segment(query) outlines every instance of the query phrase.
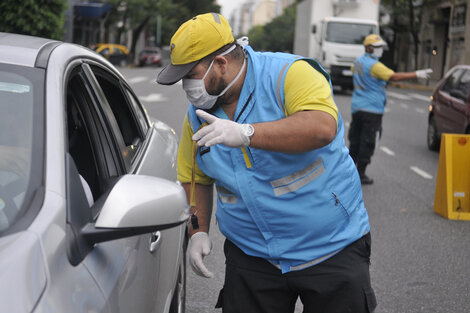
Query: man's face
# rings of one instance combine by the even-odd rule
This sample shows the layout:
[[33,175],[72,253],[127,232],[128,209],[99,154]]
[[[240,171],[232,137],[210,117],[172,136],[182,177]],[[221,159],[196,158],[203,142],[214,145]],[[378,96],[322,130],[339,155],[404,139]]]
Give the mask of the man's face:
[[[204,79],[204,83],[207,93],[211,95],[218,95],[226,88],[227,84],[220,74],[218,64],[215,60],[214,63],[209,70],[210,62],[200,62],[189,72],[185,78],[192,79],[202,79],[206,75]],[[224,95],[223,95],[217,99],[215,106],[219,105],[223,105],[225,102]]]

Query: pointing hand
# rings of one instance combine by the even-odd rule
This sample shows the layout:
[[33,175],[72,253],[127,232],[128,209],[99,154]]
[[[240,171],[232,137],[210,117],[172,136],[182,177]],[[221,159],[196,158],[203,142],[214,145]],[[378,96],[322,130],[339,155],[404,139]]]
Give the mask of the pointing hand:
[[218,144],[223,144],[229,147],[237,148],[238,147],[247,147],[250,143],[250,138],[245,135],[245,128],[250,126],[247,124],[241,124],[231,121],[232,120],[221,119],[202,110],[196,110],[196,114],[201,118],[207,121],[209,125],[202,128],[193,135],[192,140],[198,141],[198,145],[201,146],[205,145],[209,147]]
[[417,78],[425,79],[429,79],[430,75],[433,71],[433,70],[429,68],[427,69],[417,70],[416,73]]

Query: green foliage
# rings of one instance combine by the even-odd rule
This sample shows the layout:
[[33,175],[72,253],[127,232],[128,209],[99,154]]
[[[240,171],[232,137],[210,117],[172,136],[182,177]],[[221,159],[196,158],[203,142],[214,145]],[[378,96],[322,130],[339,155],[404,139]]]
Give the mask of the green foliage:
[[61,40],[63,39],[64,31],[63,25],[64,23],[64,12],[67,5],[66,0],[23,0],[19,2],[18,0],[0,0],[0,31],[14,33],[30,35]]
[[249,32],[250,45],[257,50],[271,51],[292,52],[293,50],[293,44],[295,28],[296,10],[296,6],[292,5],[284,10],[283,14],[277,17],[263,26],[254,26]]
[[183,7],[188,9],[189,15],[185,20],[187,20],[196,15],[201,14],[212,12],[219,13],[221,8],[214,0],[196,0],[198,1],[190,0],[174,0],[173,2]]
[[200,0],[196,1],[192,0],[126,0],[126,9],[122,11],[115,10],[123,0],[107,0],[106,2],[110,4],[115,8],[108,18],[107,26],[115,25],[118,20],[131,21],[129,27],[134,30],[142,26],[142,23],[153,25],[150,27],[155,27],[157,15],[161,17],[162,36],[161,41],[164,45],[169,44],[171,37],[180,25],[194,16],[198,14],[210,12],[220,12],[220,6],[216,4],[215,0]]
[[264,31],[264,27],[259,25],[258,25],[251,28],[248,34],[250,45],[253,49],[258,50],[266,50],[265,39],[264,41],[265,36]]

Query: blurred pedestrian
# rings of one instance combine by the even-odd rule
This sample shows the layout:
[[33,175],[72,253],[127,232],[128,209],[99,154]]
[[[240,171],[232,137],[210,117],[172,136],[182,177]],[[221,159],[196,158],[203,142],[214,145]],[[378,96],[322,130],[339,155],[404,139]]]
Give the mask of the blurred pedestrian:
[[395,72],[387,67],[382,62],[378,61],[381,57],[386,44],[378,34],[371,34],[364,39],[365,53],[355,60],[353,68],[353,76],[354,88],[351,105],[352,119],[348,135],[350,154],[356,165],[360,176],[361,184],[373,184],[373,179],[367,176],[365,172],[368,164],[370,164],[376,145],[381,135],[382,127],[382,117],[384,113],[386,101],[386,95],[385,86],[388,81],[397,81],[417,78],[428,79],[432,69],[425,69],[412,72]]
[[214,276],[203,263],[203,258],[211,252],[211,242],[208,234],[211,215],[214,183],[217,193],[217,219],[220,230],[226,238],[224,249],[226,260],[225,282],[216,305],[225,313],[236,312],[240,313],[253,312],[285,313],[294,312],[296,300],[300,297],[306,312],[372,312],[376,305],[375,296],[370,284],[369,267],[371,241],[368,215],[363,202],[359,176],[345,146],[343,122],[332,97],[329,75],[313,60],[284,53],[255,52],[244,40],[234,40],[230,26],[223,16],[211,12],[197,16],[181,25],[171,40],[171,63],[159,73],[157,82],[170,85],[182,80],[182,87],[191,103],[184,123],[178,158],[178,177],[186,191],[191,207],[189,256],[191,265],[196,274],[205,277]]

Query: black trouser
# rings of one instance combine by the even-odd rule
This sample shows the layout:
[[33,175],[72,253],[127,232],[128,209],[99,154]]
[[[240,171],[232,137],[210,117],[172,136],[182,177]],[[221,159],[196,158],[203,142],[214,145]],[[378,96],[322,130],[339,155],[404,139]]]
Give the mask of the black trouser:
[[383,114],[377,114],[361,111],[352,114],[352,120],[350,126],[348,137],[350,145],[349,147],[350,155],[357,165],[360,175],[364,174],[365,168],[370,162],[376,146],[376,142],[380,136],[381,132],[382,118]]
[[223,308],[222,313],[294,313],[296,300],[300,297],[304,307],[304,313],[366,313],[373,312],[376,306],[375,295],[371,287],[369,273],[371,238],[369,233],[354,242],[332,257],[320,263],[302,270],[282,274],[280,270],[265,259],[249,256],[229,241],[225,241],[224,250],[226,258],[226,274],[224,286],[220,293],[216,308]]

